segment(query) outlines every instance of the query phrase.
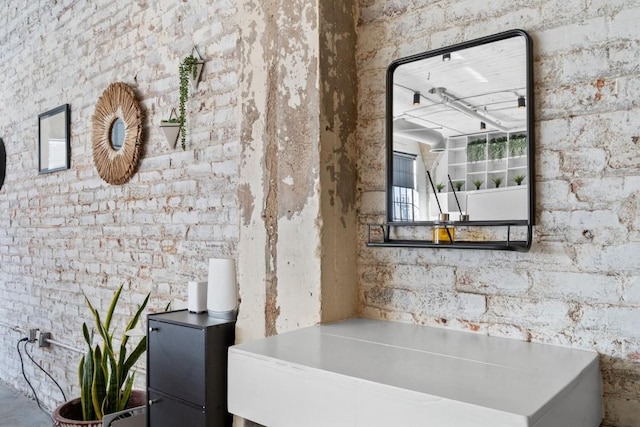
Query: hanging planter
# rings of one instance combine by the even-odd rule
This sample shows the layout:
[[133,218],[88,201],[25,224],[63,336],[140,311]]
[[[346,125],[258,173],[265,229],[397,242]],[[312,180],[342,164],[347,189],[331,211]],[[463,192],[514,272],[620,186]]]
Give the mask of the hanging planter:
[[194,45],[191,55],[183,59],[182,64],[187,67],[188,75],[188,79],[191,86],[192,90],[196,90],[200,80],[204,65],[204,61],[198,52]]
[[186,148],[186,129],[184,125],[186,117],[186,102],[189,96],[189,85],[195,90],[200,79],[204,63],[196,48],[194,47],[191,54],[183,59],[179,67],[179,78],[180,82],[179,89],[180,96],[179,101],[179,109],[178,122],[180,127],[183,131],[181,135],[181,145],[184,151]]
[[170,147],[175,148],[176,146],[181,127],[179,119],[175,110],[175,108],[173,108],[169,117],[169,119],[161,120],[160,128],[161,128]]

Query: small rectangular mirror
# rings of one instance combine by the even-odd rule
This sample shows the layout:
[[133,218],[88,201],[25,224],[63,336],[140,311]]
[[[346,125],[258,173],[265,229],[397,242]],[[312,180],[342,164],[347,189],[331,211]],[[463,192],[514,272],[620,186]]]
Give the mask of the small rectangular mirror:
[[451,219],[484,225],[501,224],[532,225],[534,200],[533,165],[533,95],[531,39],[521,29],[506,32],[396,60],[389,66],[387,74],[387,220],[389,224],[398,225],[424,223],[429,224],[438,219],[440,213],[448,213]]
[[39,122],[39,143],[38,147],[39,165],[39,173],[41,174],[70,169],[70,108],[69,104],[65,104],[43,113],[38,116]]

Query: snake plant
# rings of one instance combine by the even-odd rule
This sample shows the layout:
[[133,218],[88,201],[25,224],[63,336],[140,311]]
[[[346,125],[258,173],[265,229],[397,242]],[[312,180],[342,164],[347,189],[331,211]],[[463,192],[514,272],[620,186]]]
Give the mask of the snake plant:
[[90,332],[86,322],[82,325],[83,334],[88,346],[88,350],[81,360],[78,371],[81,391],[81,402],[84,421],[101,420],[105,414],[124,410],[131,394],[134,380],[134,374],[129,372],[133,366],[146,349],[146,336],[144,336],[129,355],[127,355],[127,344],[129,337],[127,333],[135,328],[149,299],[149,293],[127,325],[119,343],[119,352],[116,348],[117,344],[113,338],[115,333],[111,329],[112,317],[121,293],[123,286],[121,285],[114,295],[104,320],[85,295],[85,299],[95,321],[95,328],[102,340],[102,344],[98,343],[94,344],[94,329]]

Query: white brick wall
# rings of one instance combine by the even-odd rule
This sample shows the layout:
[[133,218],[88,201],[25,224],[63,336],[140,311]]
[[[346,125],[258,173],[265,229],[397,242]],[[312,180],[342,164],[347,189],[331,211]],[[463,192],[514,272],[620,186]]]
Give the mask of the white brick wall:
[[[231,1],[111,1],[79,2],[38,0],[31,2],[9,2],[0,17],[0,133],[7,150],[7,178],[0,194],[0,321],[25,328],[32,326],[51,331],[55,339],[83,348],[79,325],[90,318],[80,291],[84,291],[104,310],[119,282],[126,284],[119,312],[130,314],[148,291],[152,292],[151,310],[163,308],[169,300],[185,301],[187,280],[206,280],[208,257],[235,256],[238,234],[235,186],[238,177],[237,100],[237,30],[234,22],[235,4]],[[97,99],[108,83],[121,80],[133,88],[144,112],[144,147],[139,169],[130,182],[120,187],[107,184],[100,179],[93,165],[91,143],[91,119]],[[45,175],[37,175],[37,115],[64,103],[71,104],[71,170]],[[206,61],[202,80],[189,104],[187,151],[169,148],[158,125],[178,103],[178,67],[182,58],[190,53],[195,44]],[[72,396],[78,394],[76,377],[77,355],[57,346],[46,351],[34,349],[34,354]],[[20,335],[0,326],[0,379],[25,392],[28,387],[20,375],[15,343]],[[29,365],[27,371],[46,406],[53,407],[63,400],[53,385]]]
[[[80,291],[84,291],[104,309],[118,283],[127,284],[121,312],[130,312],[149,290],[153,293],[152,308],[159,309],[170,299],[184,299],[186,281],[205,278],[208,257],[237,255],[239,219],[236,197],[240,150],[237,133],[239,69],[237,1],[144,1],[50,2],[39,0],[21,6],[9,5],[0,17],[0,97],[0,132],[8,151],[7,181],[0,193],[0,321],[51,330],[55,338],[82,346],[77,324],[88,316]],[[601,355],[607,426],[635,426],[640,416],[640,346],[636,330],[640,305],[640,174],[637,64],[640,54],[637,44],[638,4],[630,0],[531,0],[410,2],[360,0],[357,53],[359,94],[358,115],[360,218],[362,224],[384,218],[384,72],[392,59],[512,28],[525,28],[534,38],[537,132],[537,222],[534,247],[528,254],[481,251],[365,249],[366,228],[358,230],[360,303],[362,315],[476,331],[493,335],[597,349]],[[91,118],[98,95],[112,81],[123,81],[133,87],[145,112],[145,146],[138,172],[125,186],[109,186],[98,178],[91,157]],[[72,112],[72,169],[40,177],[37,173],[37,114],[68,102]],[[177,105],[177,67],[195,43],[207,61],[201,83],[189,105],[187,151],[169,149],[157,124]],[[55,348],[34,354],[75,395],[77,355]],[[0,378],[25,391],[14,348],[18,335],[5,329],[0,336]],[[48,407],[61,401],[54,388],[27,368]],[[286,320],[291,326],[306,319],[296,314]],[[293,308],[297,298],[293,287],[287,295]],[[259,300],[259,294],[243,297]]]
[[[472,1],[449,0],[441,2],[361,1],[358,56],[359,96],[368,100],[359,104],[360,177],[360,282],[361,312],[368,316],[471,330],[493,335],[595,349],[601,353],[606,416],[605,426],[636,427],[640,419],[640,343],[638,330],[640,307],[640,142],[640,80],[637,69],[639,55],[637,20],[640,13],[637,1]],[[533,248],[528,254],[485,251],[365,248],[366,224],[384,219],[384,93],[385,66],[393,59],[512,28],[523,28],[533,37],[536,104],[536,225]]]

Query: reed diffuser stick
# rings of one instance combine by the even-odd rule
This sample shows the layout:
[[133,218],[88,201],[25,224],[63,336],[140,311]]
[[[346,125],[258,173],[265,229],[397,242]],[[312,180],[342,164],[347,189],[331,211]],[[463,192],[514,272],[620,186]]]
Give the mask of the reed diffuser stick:
[[463,214],[462,213],[460,204],[453,184],[449,174],[447,176],[454,195],[455,200],[457,204],[459,211],[460,216],[461,218]]
[[427,171],[427,175],[435,197],[439,211],[441,214],[443,213],[440,205],[439,199],[438,199],[436,190],[429,171]]

